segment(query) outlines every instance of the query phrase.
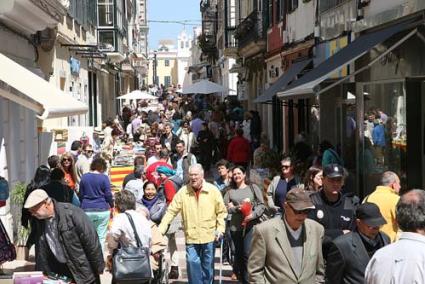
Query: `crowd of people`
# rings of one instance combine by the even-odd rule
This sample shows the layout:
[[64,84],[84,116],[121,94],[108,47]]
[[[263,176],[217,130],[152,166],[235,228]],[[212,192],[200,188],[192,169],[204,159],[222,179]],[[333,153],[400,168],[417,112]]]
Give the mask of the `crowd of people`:
[[[65,276],[71,283],[98,283],[105,268],[114,272],[114,256],[119,248],[134,247],[149,248],[152,277],[158,279],[161,273],[160,269],[165,253],[169,254],[170,269],[166,272],[169,279],[178,279],[181,274],[178,264],[176,234],[182,230],[185,236],[188,283],[212,283],[214,278],[214,257],[216,248],[221,246],[222,259],[233,267],[232,279],[244,283],[370,283],[425,283],[425,193],[421,190],[406,191],[400,198],[400,178],[393,172],[387,171],[382,176],[380,186],[363,200],[343,187],[348,174],[336,149],[327,141],[322,141],[317,154],[305,143],[298,143],[289,155],[283,155],[275,167],[280,170],[264,184],[250,183],[250,169],[261,168],[265,162],[263,157],[270,152],[270,144],[266,135],[261,133],[261,122],[256,111],[245,112],[237,102],[219,102],[215,96],[189,96],[165,92],[161,96],[156,110],[145,111],[147,103],[143,101],[124,106],[120,116],[104,123],[102,135],[97,135],[92,144],[85,141],[73,141],[69,152],[49,157],[47,164],[36,168],[34,179],[28,184],[22,215],[22,225],[32,230],[26,246],[35,245],[36,269]],[[125,177],[120,188],[112,187],[109,172],[119,144],[143,146],[144,152],[134,158],[133,171]]]

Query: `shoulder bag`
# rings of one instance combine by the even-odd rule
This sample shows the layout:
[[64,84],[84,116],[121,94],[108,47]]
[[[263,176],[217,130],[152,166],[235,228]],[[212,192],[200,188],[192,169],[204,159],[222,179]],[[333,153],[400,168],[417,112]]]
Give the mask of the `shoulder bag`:
[[149,282],[152,278],[152,272],[150,262],[150,249],[147,247],[143,247],[139,237],[136,230],[133,220],[130,214],[126,213],[133,230],[137,245],[137,247],[130,246],[126,247],[122,247],[117,250],[113,257],[113,268],[112,266],[113,283],[124,283],[128,284],[133,283],[140,283]]
[[[266,221],[271,218],[271,213],[268,211],[270,211],[266,203],[264,203],[266,208],[265,209],[262,215],[258,217],[256,219],[258,223],[262,223],[262,222]],[[259,202],[259,200],[252,184],[249,185],[249,186],[253,195],[254,199],[253,204],[253,208],[255,208]]]

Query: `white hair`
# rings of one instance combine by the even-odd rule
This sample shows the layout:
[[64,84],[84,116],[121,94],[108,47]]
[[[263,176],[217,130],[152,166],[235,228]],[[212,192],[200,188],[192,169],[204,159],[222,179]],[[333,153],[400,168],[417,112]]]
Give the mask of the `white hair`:
[[189,173],[193,171],[199,172],[203,177],[204,175],[204,170],[201,164],[197,163],[192,165],[189,168]]

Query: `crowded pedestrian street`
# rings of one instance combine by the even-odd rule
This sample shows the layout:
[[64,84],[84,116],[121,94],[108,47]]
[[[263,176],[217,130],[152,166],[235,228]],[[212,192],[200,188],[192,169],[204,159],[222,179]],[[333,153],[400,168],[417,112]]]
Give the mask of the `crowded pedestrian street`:
[[211,284],[216,283],[269,284],[396,284],[425,283],[425,0],[416,0],[108,0],[0,0],[0,284]]

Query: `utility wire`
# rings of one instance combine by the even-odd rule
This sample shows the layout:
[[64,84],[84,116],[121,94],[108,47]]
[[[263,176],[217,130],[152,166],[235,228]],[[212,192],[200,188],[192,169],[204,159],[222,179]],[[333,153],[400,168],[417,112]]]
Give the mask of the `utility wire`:
[[[148,22],[154,23],[171,24],[180,24],[186,26],[198,26],[202,23],[193,23],[193,21],[199,21],[197,20],[183,20],[179,21],[161,20],[148,20]],[[200,19],[199,22],[201,22]]]

